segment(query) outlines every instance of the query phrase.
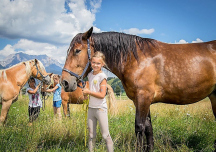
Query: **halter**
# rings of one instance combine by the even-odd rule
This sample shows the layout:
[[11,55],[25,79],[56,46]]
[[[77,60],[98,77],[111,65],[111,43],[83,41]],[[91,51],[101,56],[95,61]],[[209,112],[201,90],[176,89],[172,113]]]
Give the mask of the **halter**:
[[38,76],[38,72],[42,77],[42,79],[44,79],[48,76],[50,75],[48,75],[44,76],[40,71],[35,61],[35,65],[37,70],[36,78]]
[[84,70],[81,75],[79,75],[65,68],[63,68],[63,72],[64,71],[68,72],[71,76],[75,76],[80,82],[81,80],[82,85],[81,87],[78,83],[77,86],[81,88],[82,88],[86,87],[84,86],[86,85],[84,79],[83,81],[83,77],[87,70],[90,64],[91,53],[89,39],[87,39],[88,51],[87,49],[88,57],[88,62],[85,67]]

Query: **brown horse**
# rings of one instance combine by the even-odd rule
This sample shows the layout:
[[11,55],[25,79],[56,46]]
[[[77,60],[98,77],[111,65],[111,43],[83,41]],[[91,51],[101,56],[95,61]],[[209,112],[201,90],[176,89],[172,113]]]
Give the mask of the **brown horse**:
[[183,44],[168,44],[153,39],[143,38],[137,36],[114,32],[96,33],[92,33],[93,29],[92,27],[85,33],[80,33],[74,37],[69,47],[67,57],[62,74],[62,81],[65,91],[75,91],[77,87],[77,75],[80,76],[88,62],[88,56],[91,52],[91,56],[97,51],[103,52],[105,56],[108,69],[116,75],[121,80],[127,95],[133,101],[136,108],[135,125],[135,132],[136,132],[138,148],[145,147],[143,142],[145,133],[147,141],[147,149],[148,151],[153,149],[153,134],[150,116],[150,105],[159,102],[182,105],[194,103],[208,97],[211,102],[214,115],[216,118],[216,92],[215,88],[216,80],[216,41],[212,41],[203,43]]
[[[63,110],[65,117],[70,116],[70,113],[69,104],[83,104],[83,102],[87,97],[84,96],[81,88],[77,88],[75,91],[71,92],[66,92],[65,93],[64,88],[62,88],[61,93],[62,102]],[[115,97],[114,92],[112,88],[108,83],[107,86],[107,92],[108,100],[109,112],[113,115],[115,115],[117,111],[116,107],[115,106]],[[42,94],[44,94],[46,88],[52,88],[57,84],[54,84],[53,76],[56,74],[51,74],[51,85],[49,85],[49,86],[44,83],[43,82],[43,87],[41,89]],[[88,88],[89,88],[89,82],[87,81],[84,83],[86,84],[85,87]],[[81,82],[80,85],[81,86],[82,86]]]
[[50,78],[45,69],[43,65],[39,60],[35,59],[24,62],[22,62],[4,70],[0,70],[0,104],[2,104],[1,114],[0,119],[0,125],[4,124],[6,120],[9,109],[12,103],[13,102],[17,101],[19,93],[21,89],[26,83],[30,77],[31,76],[32,76],[48,84],[50,83]]
[[[75,91],[71,92],[65,92],[63,87],[61,91],[62,104],[65,117],[68,116],[70,116],[69,105],[70,104],[83,104],[83,102],[86,98],[83,94],[83,93],[81,88],[77,88]],[[107,86],[107,90],[109,111],[112,115],[115,115],[117,111],[115,108],[115,98],[114,93],[112,88],[108,83]],[[89,88],[89,83],[87,80],[85,88],[86,87],[87,88]],[[82,86],[82,84],[79,85]]]

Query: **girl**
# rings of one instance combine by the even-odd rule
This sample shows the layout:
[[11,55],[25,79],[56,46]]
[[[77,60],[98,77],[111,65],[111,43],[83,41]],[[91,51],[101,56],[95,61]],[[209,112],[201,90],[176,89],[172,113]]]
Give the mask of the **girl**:
[[39,89],[38,91],[40,84],[40,82],[36,88],[35,85],[35,79],[32,77],[30,77],[30,79],[28,81],[29,86],[26,91],[27,91],[27,92],[29,96],[29,105],[28,109],[29,117],[29,126],[31,126],[33,121],[36,120],[39,115],[40,111],[40,109],[42,106],[42,101],[39,94]]
[[61,96],[61,85],[59,83],[60,77],[59,75],[55,75],[53,76],[54,84],[54,88],[50,89],[47,89],[46,92],[51,92],[55,93],[53,95],[53,104],[54,116],[58,115],[58,119],[61,120],[62,118],[61,111],[60,109],[62,101]]
[[106,92],[107,76],[102,72],[102,68],[105,64],[105,57],[103,53],[99,52],[95,52],[91,60],[91,66],[93,70],[88,75],[89,85],[89,89],[85,88],[83,91],[84,95],[89,95],[90,97],[89,101],[88,118],[89,138],[89,151],[93,151],[95,145],[96,137],[96,133],[97,121],[99,121],[99,123],[101,130],[102,135],[106,142],[107,150],[110,152],[114,151],[113,150],[113,142],[109,132],[108,125],[107,105],[105,96]]

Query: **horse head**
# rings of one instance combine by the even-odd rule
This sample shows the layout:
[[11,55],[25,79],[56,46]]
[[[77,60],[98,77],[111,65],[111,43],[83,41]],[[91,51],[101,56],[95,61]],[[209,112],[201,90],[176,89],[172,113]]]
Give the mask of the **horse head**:
[[68,50],[67,56],[64,67],[62,73],[62,77],[61,82],[65,91],[68,92],[72,92],[76,90],[79,82],[84,82],[83,79],[90,70],[90,62],[91,52],[94,52],[92,47],[90,45],[89,39],[92,33],[93,29],[93,27],[91,27],[88,31],[84,33],[80,33],[75,36],[72,40],[70,46]]
[[43,65],[39,60],[35,59],[34,58],[34,63],[32,65],[32,76],[40,80],[46,84],[50,84],[51,82],[51,77],[50,79],[51,74],[48,74],[45,69]]

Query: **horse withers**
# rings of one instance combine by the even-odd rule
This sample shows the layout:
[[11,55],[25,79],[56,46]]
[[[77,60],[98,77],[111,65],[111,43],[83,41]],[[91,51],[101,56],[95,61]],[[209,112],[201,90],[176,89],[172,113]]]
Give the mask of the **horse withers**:
[[13,102],[17,101],[19,93],[22,88],[26,83],[30,77],[31,76],[32,76],[42,81],[47,84],[51,83],[50,78],[43,65],[39,60],[35,59],[24,62],[22,62],[11,67],[7,69],[1,70],[0,71],[0,102],[2,105],[0,120],[0,125],[5,124],[8,112],[10,107],[12,103]]
[[[67,56],[62,74],[62,84],[64,87],[65,91],[74,91],[77,87],[77,78],[72,74],[81,75],[87,64],[89,59],[89,48],[91,57],[97,50],[103,52],[106,58],[106,62],[108,69],[116,75],[121,81],[128,97],[133,101],[136,108],[135,123],[135,130],[137,138],[137,146],[139,151],[147,147],[147,151],[151,151],[154,145],[153,138],[153,133],[150,115],[150,105],[159,102],[182,105],[195,103],[207,97],[210,99],[214,116],[216,117],[216,92],[215,88],[216,82],[216,41],[205,42],[201,43],[183,44],[170,44],[147,38],[142,38],[138,36],[114,32],[92,33],[93,28],[90,28],[87,32],[77,34],[73,39],[68,50]],[[144,136],[146,136],[147,145],[144,144]]]

